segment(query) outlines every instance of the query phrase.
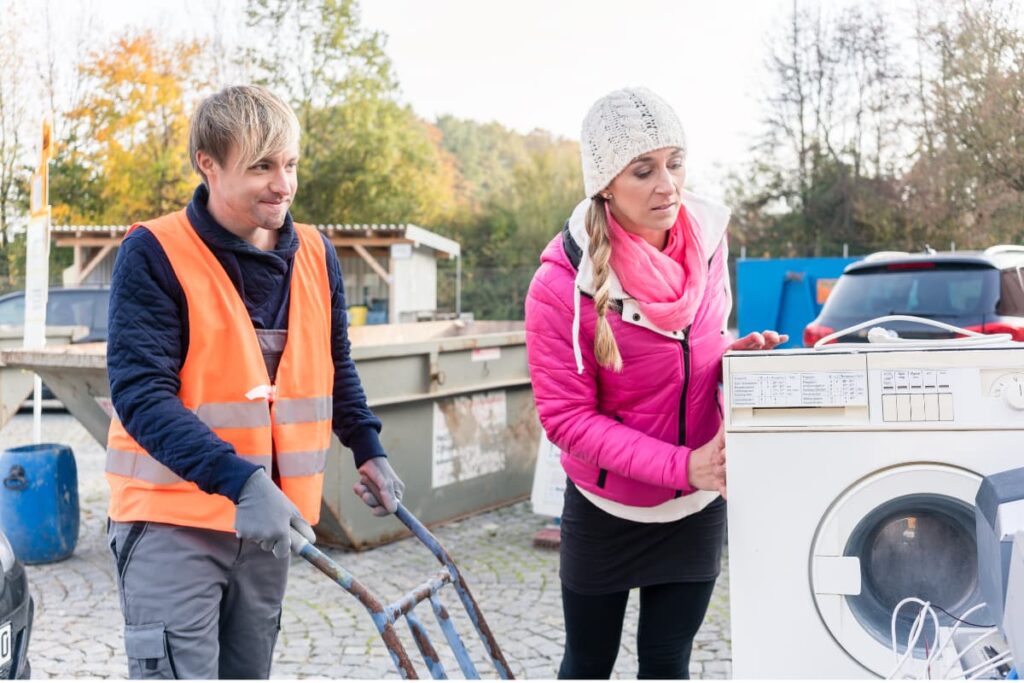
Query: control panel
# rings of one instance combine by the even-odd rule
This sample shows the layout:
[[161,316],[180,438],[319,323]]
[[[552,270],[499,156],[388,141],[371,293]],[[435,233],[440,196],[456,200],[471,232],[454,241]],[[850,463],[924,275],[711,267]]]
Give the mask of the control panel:
[[800,350],[754,354],[728,353],[724,360],[725,395],[727,400],[727,430],[782,429],[902,429],[920,430],[1024,429],[1024,345],[1009,348],[948,351],[906,351],[866,353],[818,353]]
[[952,422],[954,418],[954,403],[952,390],[953,374],[947,370],[923,369],[895,369],[879,371],[882,422]]

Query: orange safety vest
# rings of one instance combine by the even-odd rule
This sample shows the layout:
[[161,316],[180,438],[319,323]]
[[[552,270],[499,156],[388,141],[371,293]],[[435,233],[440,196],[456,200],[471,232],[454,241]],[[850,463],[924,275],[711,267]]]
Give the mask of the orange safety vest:
[[[158,239],[183,290],[188,304],[189,346],[180,374],[181,384],[178,397],[216,435],[233,446],[238,455],[270,471],[275,458],[282,489],[311,525],[319,520],[326,455],[330,446],[334,369],[330,344],[331,322],[330,291],[324,242],[313,226],[294,224],[299,241],[291,276],[287,340],[276,375],[276,384],[272,387],[254,327],[244,303],[218,260],[197,234],[183,210],[143,224]],[[129,435],[115,414],[108,433],[106,476],[111,489],[109,517],[116,521],[148,521],[234,532],[235,506],[226,496],[202,492],[194,483],[181,479],[149,454]]]

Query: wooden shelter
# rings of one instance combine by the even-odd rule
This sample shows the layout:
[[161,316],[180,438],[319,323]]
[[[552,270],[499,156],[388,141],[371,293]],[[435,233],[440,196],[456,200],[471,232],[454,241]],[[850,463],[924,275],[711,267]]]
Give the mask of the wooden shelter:
[[[316,225],[335,247],[341,263],[348,306],[364,305],[377,315],[378,322],[406,322],[433,318],[437,311],[437,259],[456,259],[455,315],[460,313],[461,252],[459,243],[413,224],[362,225]],[[117,249],[129,226],[123,225],[57,225],[50,228],[54,246],[73,248],[74,262],[63,274],[64,286],[71,287],[88,284],[101,285],[110,283]],[[386,321],[379,320],[386,311]]]

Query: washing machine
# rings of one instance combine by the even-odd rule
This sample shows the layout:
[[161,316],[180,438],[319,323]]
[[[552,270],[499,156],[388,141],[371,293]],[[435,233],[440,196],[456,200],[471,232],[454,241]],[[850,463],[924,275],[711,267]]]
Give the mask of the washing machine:
[[[979,603],[973,503],[982,476],[1024,465],[1024,344],[1006,343],[990,348],[874,349],[867,343],[856,348],[729,353],[724,359],[723,375],[728,481],[728,528],[733,674],[738,678],[881,678],[892,672],[891,623],[893,609],[902,598],[917,597],[958,616]],[[917,610],[906,609],[895,624],[902,650]],[[935,634],[926,632],[919,641],[920,661]],[[956,622],[940,611],[941,631]],[[983,609],[971,620],[984,625]]]

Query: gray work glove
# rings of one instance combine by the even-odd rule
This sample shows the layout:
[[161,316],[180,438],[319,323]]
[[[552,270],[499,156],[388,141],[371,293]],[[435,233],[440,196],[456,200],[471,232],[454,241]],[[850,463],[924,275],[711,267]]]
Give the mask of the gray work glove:
[[382,517],[396,512],[404,491],[404,484],[391,467],[386,457],[379,456],[369,459],[359,467],[360,481],[352,487],[354,491],[371,509],[373,515]]
[[311,527],[301,516],[296,507],[261,468],[252,474],[243,486],[236,509],[235,528],[237,537],[258,543],[263,550],[270,551],[279,559],[287,557],[290,549],[290,539],[289,528],[295,528],[311,543],[315,542],[315,535]]

